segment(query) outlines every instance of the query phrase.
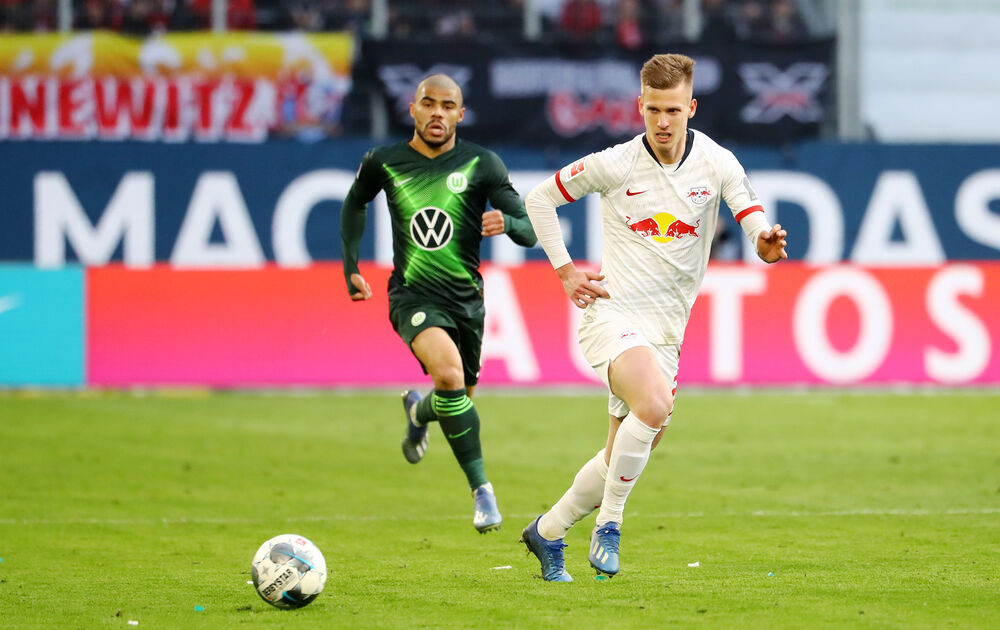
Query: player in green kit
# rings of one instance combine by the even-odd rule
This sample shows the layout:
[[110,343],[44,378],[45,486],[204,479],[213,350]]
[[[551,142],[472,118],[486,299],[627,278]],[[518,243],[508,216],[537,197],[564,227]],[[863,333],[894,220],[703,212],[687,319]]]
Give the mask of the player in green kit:
[[[506,233],[515,243],[530,248],[537,240],[520,198],[510,182],[506,167],[493,152],[457,138],[454,130],[465,114],[460,86],[448,76],[439,74],[427,77],[418,85],[410,111],[416,127],[410,141],[374,148],[367,153],[343,205],[341,225],[345,279],[352,300],[367,300],[373,295],[357,264],[368,204],[383,189],[387,195],[393,234],[393,269],[389,282],[389,317],[393,327],[432,379],[434,388],[426,398],[414,391],[403,392],[407,429],[401,448],[408,462],[419,463],[427,449],[428,423],[437,420],[471,487],[474,500],[474,526],[480,533],[500,528],[502,520],[493,488],[486,477],[480,440],[480,419],[471,398],[478,382],[484,321],[483,282],[479,271],[481,238]],[[487,201],[496,209],[486,211]]]

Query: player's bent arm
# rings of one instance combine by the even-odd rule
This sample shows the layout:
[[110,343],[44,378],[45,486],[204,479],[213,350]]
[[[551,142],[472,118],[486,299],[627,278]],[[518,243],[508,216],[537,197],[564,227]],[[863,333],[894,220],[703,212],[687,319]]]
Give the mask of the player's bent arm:
[[538,239],[561,281],[565,292],[575,306],[585,308],[599,297],[608,297],[608,293],[598,282],[605,277],[589,271],[584,272],[577,269],[566,248],[558,218],[556,208],[566,202],[554,179],[550,178],[535,187],[527,196],[525,206]]
[[348,291],[352,296],[360,292],[351,276],[360,276],[358,265],[359,253],[366,222],[367,203],[360,201],[353,186],[343,201],[341,217],[341,232],[343,269]]
[[785,231],[778,225],[773,226],[769,225],[760,206],[755,206],[735,215],[739,218],[739,223],[749,241],[753,244],[758,255],[764,262],[773,263],[788,257],[784,249],[785,245]]
[[536,244],[537,239],[518,192],[514,189],[505,165],[495,153],[489,152],[487,163],[490,192],[488,198],[493,207],[501,212],[503,223],[503,230],[514,243],[524,247],[531,247]]
[[503,212],[504,218],[504,230],[514,243],[524,247],[533,247],[537,242],[537,237],[530,220],[527,215],[521,216],[516,216]]
[[547,178],[530,191],[525,200],[525,207],[527,214],[538,240],[554,268],[558,269],[572,261],[565,244],[557,213],[556,208],[566,202],[553,178]]
[[[381,189],[383,172],[377,149],[371,149],[363,157],[354,181],[342,205],[341,226],[342,253],[345,279],[348,291],[353,300],[368,299],[371,294],[358,269],[358,263],[361,241],[365,227],[368,202],[372,201]],[[360,283],[353,281],[353,275],[361,279]]]
[[768,263],[776,262],[787,257],[785,240],[786,232],[777,224],[772,227],[768,223],[756,194],[753,190],[742,166],[731,151],[722,151],[716,167],[721,179],[721,190],[723,198],[733,212],[734,219],[740,224],[748,239],[754,246],[759,258]]
[[501,183],[490,197],[490,201],[494,208],[500,211],[503,217],[503,230],[515,244],[525,247],[531,247],[536,244],[537,239],[530,221],[527,216],[519,195],[510,183],[505,169]]
[[739,224],[743,230],[747,238],[752,244],[757,245],[757,238],[759,234],[769,229],[770,227],[762,209],[760,206],[753,206],[735,215]]

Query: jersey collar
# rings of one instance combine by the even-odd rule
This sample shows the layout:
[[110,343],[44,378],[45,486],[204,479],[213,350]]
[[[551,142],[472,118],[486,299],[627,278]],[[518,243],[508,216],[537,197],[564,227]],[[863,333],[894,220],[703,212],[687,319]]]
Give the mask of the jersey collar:
[[452,154],[459,146],[459,144],[463,142],[461,138],[456,138],[456,144],[450,149],[434,157],[429,157],[420,152],[410,144],[410,140],[405,140],[402,142],[412,154],[423,160],[429,161],[433,161],[444,158]]
[[[693,146],[694,138],[693,130],[689,128],[686,133],[686,145],[684,153],[674,170],[674,171],[678,170],[690,154]],[[642,142],[647,152],[662,169],[664,165],[660,162],[648,141],[644,132],[642,138]]]

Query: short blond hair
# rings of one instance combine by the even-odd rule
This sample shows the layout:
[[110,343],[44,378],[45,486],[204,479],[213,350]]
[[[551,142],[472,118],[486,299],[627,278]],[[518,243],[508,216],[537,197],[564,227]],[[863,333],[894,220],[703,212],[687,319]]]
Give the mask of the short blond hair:
[[673,53],[674,54],[659,54],[652,57],[643,65],[640,73],[641,85],[657,89],[671,89],[682,83],[693,84],[693,69],[696,62],[686,55]]

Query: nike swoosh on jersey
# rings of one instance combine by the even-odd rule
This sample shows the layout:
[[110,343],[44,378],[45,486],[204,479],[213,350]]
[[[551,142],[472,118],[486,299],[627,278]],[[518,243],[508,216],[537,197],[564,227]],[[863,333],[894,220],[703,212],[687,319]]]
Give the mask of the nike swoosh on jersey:
[[411,177],[401,180],[394,182],[394,186],[398,187],[403,185],[413,179],[413,175]]
[[629,196],[633,196],[642,194],[648,191],[648,188],[647,190],[639,191],[634,192],[629,189],[626,190],[626,195]]

